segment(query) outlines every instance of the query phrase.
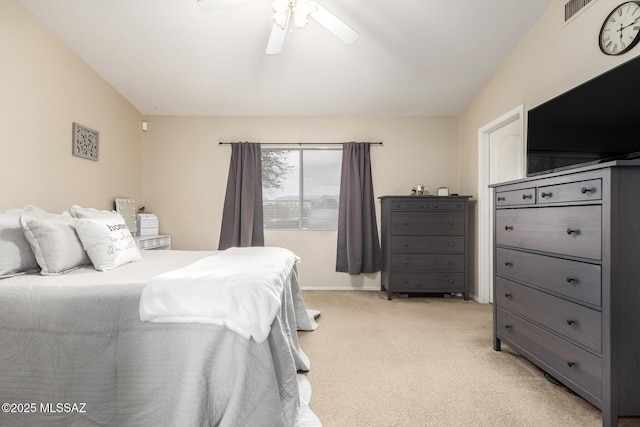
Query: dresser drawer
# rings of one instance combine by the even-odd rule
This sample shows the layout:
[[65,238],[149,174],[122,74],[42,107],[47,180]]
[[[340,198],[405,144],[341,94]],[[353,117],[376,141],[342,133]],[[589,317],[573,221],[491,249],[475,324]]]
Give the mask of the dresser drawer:
[[495,298],[498,305],[540,324],[567,338],[572,340],[600,353],[602,349],[601,330],[601,313],[598,311],[507,280],[502,278],[496,278],[495,285]]
[[452,201],[445,200],[441,201],[433,201],[429,203],[429,209],[452,210],[464,210],[465,203],[461,201]]
[[498,337],[518,346],[517,350],[526,352],[544,363],[599,400],[602,399],[601,381],[602,377],[602,362],[600,358],[534,325],[529,322],[498,307],[496,315],[496,332]]
[[538,204],[564,202],[568,202],[594,200],[602,200],[602,183],[599,178],[594,180],[580,181],[570,183],[538,187]]
[[534,285],[538,287],[552,291],[570,298],[600,307],[601,303],[601,266],[592,264],[501,248],[496,248],[496,274]]
[[398,292],[464,292],[465,290],[465,277],[464,273],[395,273],[392,277],[392,288]]
[[417,252],[440,253],[458,253],[465,252],[465,236],[417,236],[409,235],[407,236],[392,236],[391,241],[391,248],[392,252]]
[[465,271],[465,254],[392,254],[391,259],[391,267],[393,271],[403,271],[407,272],[422,271],[437,271],[444,272]]
[[601,206],[570,206],[564,207],[530,208],[512,209],[497,209],[496,214],[496,244],[501,245],[548,252],[597,260],[601,260],[601,243],[602,235]]
[[417,199],[420,196],[416,196],[416,199],[417,200],[398,200],[390,201],[390,206],[392,210],[417,210],[419,211],[428,209],[429,202],[425,200],[421,200]]
[[496,206],[519,205],[531,205],[535,204],[536,200],[536,188],[525,188],[527,189],[522,189],[510,191],[498,192],[496,194]]
[[458,212],[436,211],[431,212],[393,212],[391,220],[391,234],[396,235],[415,235],[438,234],[442,235],[457,234],[464,234],[465,230],[465,215],[463,211]]

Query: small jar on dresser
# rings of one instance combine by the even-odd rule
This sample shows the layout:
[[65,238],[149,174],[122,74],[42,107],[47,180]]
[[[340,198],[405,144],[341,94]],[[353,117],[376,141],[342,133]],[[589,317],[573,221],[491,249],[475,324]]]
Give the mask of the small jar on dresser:
[[381,226],[382,230],[381,241],[383,256],[381,283],[382,289],[387,291],[387,296],[390,301],[393,293],[462,294],[466,301],[469,297],[469,200],[470,196],[382,196]]

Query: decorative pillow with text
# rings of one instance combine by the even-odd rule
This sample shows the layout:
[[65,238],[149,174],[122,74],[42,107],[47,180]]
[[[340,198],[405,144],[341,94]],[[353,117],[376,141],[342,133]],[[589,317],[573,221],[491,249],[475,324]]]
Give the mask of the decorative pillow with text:
[[110,217],[90,218],[75,218],[75,227],[82,244],[95,268],[100,271],[108,271],[124,264],[142,259],[140,252],[122,216],[117,213],[113,213]]

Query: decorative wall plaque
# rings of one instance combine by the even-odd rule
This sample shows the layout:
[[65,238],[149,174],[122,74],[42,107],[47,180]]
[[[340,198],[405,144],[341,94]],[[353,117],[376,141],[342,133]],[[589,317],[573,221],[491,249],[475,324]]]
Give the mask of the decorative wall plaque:
[[74,122],[73,125],[73,145],[72,150],[73,155],[88,159],[98,161],[99,132],[86,127]]

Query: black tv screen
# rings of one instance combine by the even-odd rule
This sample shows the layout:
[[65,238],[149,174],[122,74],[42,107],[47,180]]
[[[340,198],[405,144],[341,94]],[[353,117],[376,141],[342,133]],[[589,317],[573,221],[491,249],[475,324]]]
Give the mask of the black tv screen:
[[628,159],[640,157],[640,59],[636,58],[621,65],[579,86],[530,110],[528,114],[527,135],[527,175],[529,176],[617,159]]

